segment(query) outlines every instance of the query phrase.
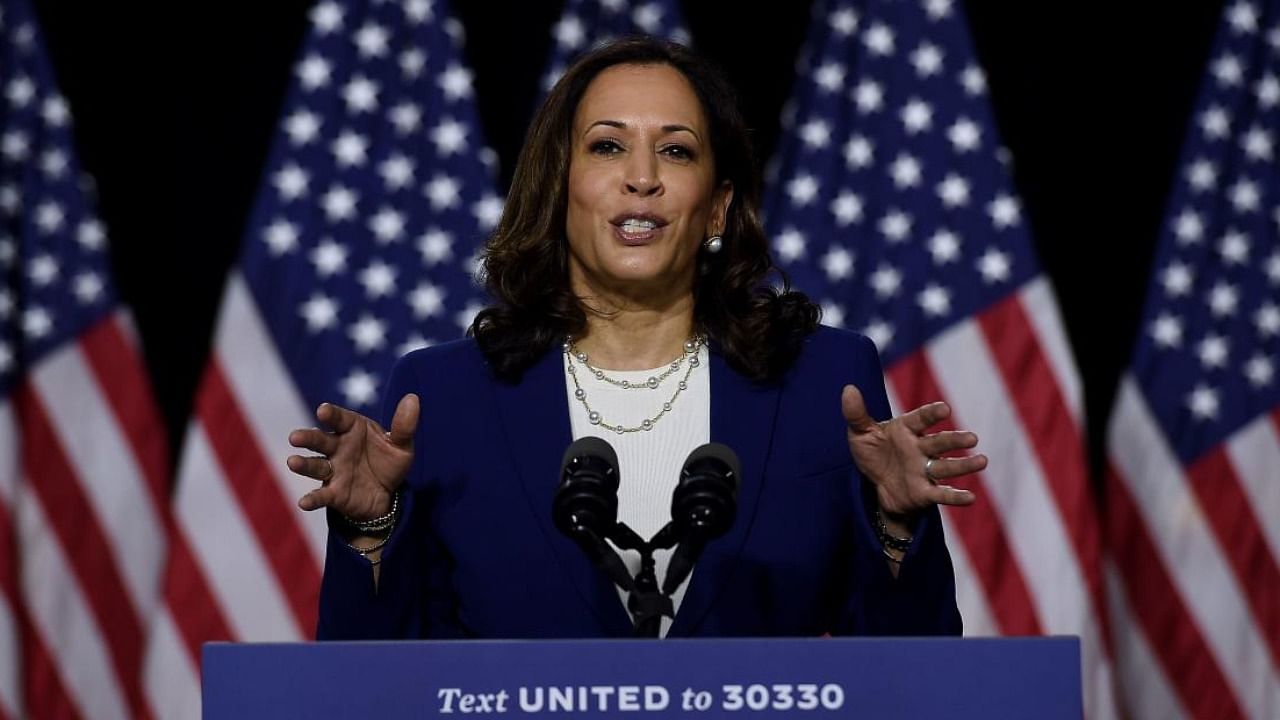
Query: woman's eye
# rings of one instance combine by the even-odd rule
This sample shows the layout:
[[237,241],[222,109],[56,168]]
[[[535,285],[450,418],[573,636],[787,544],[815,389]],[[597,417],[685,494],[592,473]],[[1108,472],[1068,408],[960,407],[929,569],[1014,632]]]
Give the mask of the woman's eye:
[[692,158],[694,154],[692,150],[682,145],[672,145],[662,148],[661,152],[675,159],[687,160]]
[[593,154],[610,155],[621,151],[620,145],[612,140],[599,140],[592,142],[589,146],[589,151]]

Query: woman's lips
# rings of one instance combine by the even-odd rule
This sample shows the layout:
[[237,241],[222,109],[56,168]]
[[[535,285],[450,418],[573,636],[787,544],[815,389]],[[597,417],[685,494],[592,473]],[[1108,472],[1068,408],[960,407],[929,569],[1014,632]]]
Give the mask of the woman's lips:
[[653,241],[663,230],[663,226],[640,226],[624,224],[614,226],[614,233],[624,245],[633,246],[646,244]]

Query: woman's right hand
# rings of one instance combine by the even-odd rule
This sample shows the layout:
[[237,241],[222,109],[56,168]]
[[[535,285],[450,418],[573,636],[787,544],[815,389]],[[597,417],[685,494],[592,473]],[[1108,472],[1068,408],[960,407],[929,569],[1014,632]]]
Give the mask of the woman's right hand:
[[321,486],[300,498],[298,504],[301,509],[309,511],[327,507],[353,520],[366,520],[378,517],[390,511],[394,493],[406,477],[413,458],[413,439],[419,418],[419,398],[413,393],[404,396],[397,405],[389,431],[385,431],[378,423],[356,412],[328,403],[321,404],[316,412],[316,418],[333,432],[314,428],[293,430],[289,436],[290,445],[315,452],[318,456],[291,455],[286,463],[292,472],[321,481]]

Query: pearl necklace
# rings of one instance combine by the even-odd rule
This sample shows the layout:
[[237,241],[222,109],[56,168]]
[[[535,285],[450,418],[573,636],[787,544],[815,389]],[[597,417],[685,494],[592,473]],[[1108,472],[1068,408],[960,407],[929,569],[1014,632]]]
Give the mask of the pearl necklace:
[[[700,349],[705,343],[705,337],[695,336],[684,343],[684,354],[672,362],[663,373],[650,377],[644,383],[635,383],[610,377],[601,370],[590,365],[586,353],[577,349],[572,338],[566,339],[562,347],[567,360],[567,369],[575,388],[574,396],[586,409],[590,423],[619,434],[652,430],[655,424],[671,410],[675,401],[688,386],[687,382],[692,372],[700,363],[698,355]],[[623,389],[648,390],[657,390],[664,380],[679,370],[680,366],[687,360],[687,367],[682,379],[678,381],[676,389],[657,414],[642,421],[640,425],[631,427],[608,423],[598,411],[593,410],[579,381],[574,363],[575,359],[598,379]]]

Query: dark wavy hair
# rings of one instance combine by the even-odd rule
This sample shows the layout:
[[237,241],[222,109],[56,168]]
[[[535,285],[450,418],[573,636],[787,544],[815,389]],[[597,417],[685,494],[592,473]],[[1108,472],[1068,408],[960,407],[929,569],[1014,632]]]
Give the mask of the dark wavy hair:
[[570,288],[565,227],[573,124],[578,104],[596,75],[615,65],[667,65],[682,73],[696,92],[709,123],[717,186],[728,180],[734,189],[719,254],[700,252],[694,290],[696,329],[706,334],[731,367],[756,382],[777,380],[797,357],[804,339],[816,328],[820,310],[803,294],[790,290],[785,274],[773,265],[759,214],[759,177],[748,133],[731,86],[719,70],[684,46],[648,38],[632,38],[609,43],[583,56],[566,71],[535,115],[517,163],[502,218],[487,243],[483,264],[485,283],[496,303],[478,313],[470,330],[496,377],[513,383],[552,346],[570,335],[580,335],[586,327],[586,312]]

